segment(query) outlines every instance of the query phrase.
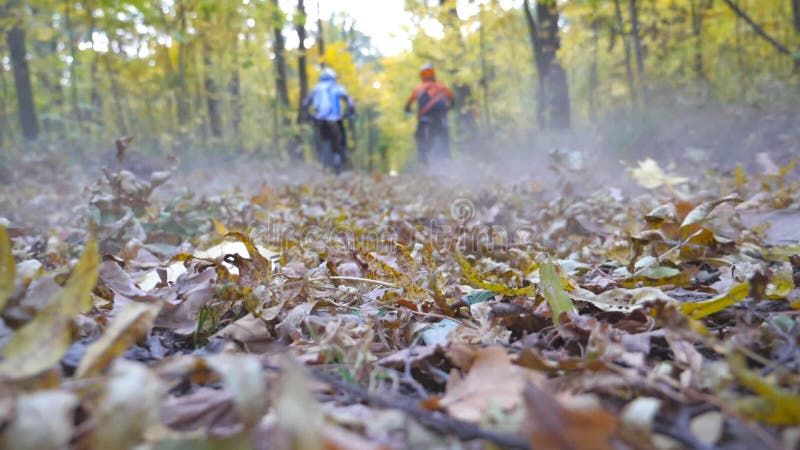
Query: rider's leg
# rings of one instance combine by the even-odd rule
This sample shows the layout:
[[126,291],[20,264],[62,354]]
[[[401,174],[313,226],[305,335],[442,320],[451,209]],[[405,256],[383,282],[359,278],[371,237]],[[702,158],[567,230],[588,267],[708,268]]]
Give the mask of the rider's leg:
[[327,123],[332,150],[333,155],[342,155],[341,135],[340,130],[340,126],[338,121],[328,121]]
[[321,122],[315,119],[312,124],[313,136],[314,150],[317,160],[323,163],[322,158],[323,158],[321,146],[322,137]]
[[450,134],[448,118],[446,112],[442,117],[439,123],[440,128],[439,132],[441,136],[443,148],[442,149],[442,157],[446,159],[450,159],[451,155],[450,142]]
[[418,121],[417,126],[415,133],[415,138],[417,146],[418,152],[418,158],[421,163],[427,165],[428,161],[428,151],[426,143],[424,125],[421,121]]

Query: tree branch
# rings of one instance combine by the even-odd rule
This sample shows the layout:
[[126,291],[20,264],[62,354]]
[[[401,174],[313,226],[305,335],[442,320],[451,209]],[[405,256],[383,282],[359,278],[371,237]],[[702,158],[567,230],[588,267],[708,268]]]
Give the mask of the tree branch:
[[780,52],[794,59],[796,64],[800,61],[790,49],[789,49],[767,33],[764,29],[755,22],[731,0],[723,0],[734,12],[736,14],[751,26],[758,35],[768,42]]

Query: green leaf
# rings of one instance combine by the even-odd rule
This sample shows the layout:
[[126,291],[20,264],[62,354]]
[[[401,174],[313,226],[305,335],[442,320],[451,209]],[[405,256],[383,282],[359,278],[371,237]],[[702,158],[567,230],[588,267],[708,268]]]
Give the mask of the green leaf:
[[17,331],[3,350],[4,359],[0,365],[0,375],[13,380],[23,380],[40,374],[56,365],[69,348],[72,342],[71,323],[76,315],[89,311],[92,303],[91,294],[97,284],[99,268],[99,255],[97,242],[93,238],[87,244],[82,256],[63,289],[51,297],[44,308],[28,323]]
[[468,305],[472,305],[482,303],[487,301],[493,298],[499,294],[493,291],[483,290],[474,290],[465,295],[461,299]]
[[0,225],[0,311],[2,311],[8,298],[13,293],[15,278],[15,267],[10,242],[6,228]]
[[559,326],[559,317],[562,312],[570,312],[575,311],[574,304],[564,288],[561,279],[556,270],[555,266],[549,257],[541,267],[541,271],[540,275],[542,292],[552,311],[554,324]]

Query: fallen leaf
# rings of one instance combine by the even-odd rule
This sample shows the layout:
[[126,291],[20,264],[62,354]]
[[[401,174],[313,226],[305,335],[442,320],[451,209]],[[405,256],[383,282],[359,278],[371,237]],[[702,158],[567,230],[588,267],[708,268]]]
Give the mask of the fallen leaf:
[[0,430],[0,447],[5,449],[24,450],[59,450],[68,448],[74,432],[75,412],[79,403],[75,394],[62,391],[42,391],[29,394],[24,394],[16,398],[12,420]]
[[724,203],[733,202],[741,202],[741,200],[738,196],[738,194],[734,194],[712,201],[703,203],[694,208],[685,218],[681,224],[681,228],[684,229],[693,225],[704,222],[715,208]]
[[676,185],[688,182],[688,178],[673,176],[668,176],[654,159],[648,158],[639,162],[639,166],[631,170],[630,174],[633,179],[642,186],[648,189],[655,189],[662,186],[666,186],[670,188]]
[[146,430],[159,423],[159,407],[162,397],[166,392],[166,387],[160,379],[143,364],[118,359],[114,364],[108,376],[109,377],[94,413],[96,420],[90,438],[90,448],[104,449],[133,447],[144,440]]
[[652,439],[653,426],[656,416],[662,405],[662,400],[651,397],[642,397],[634,400],[625,406],[620,416],[621,424],[625,431],[641,442],[646,442]]
[[522,404],[522,390],[529,377],[532,373],[521,367],[512,364],[505,350],[501,347],[490,347],[476,350],[474,361],[467,375],[462,378],[452,371],[447,386],[445,395],[439,403],[454,417],[466,421],[477,422],[481,420],[485,412],[490,405],[495,405],[505,411],[509,411]]
[[597,450],[610,450],[614,449],[612,442],[618,431],[618,420],[605,410],[597,408],[581,409],[570,407],[563,404],[553,395],[547,391],[529,384],[525,389],[524,395],[528,413],[524,431],[529,435],[532,448],[544,450],[556,450],[590,448]]
[[221,353],[206,358],[206,363],[213,370],[221,375],[224,386],[232,394],[234,406],[242,422],[246,428],[252,428],[258,423],[266,412],[267,406],[267,397],[266,386],[261,363],[258,357],[249,355]]
[[6,227],[0,225],[0,313],[4,308],[8,298],[14,290],[15,274],[14,258],[11,252],[11,247]]
[[777,386],[773,380],[765,378],[758,373],[747,368],[746,360],[741,354],[735,353],[728,358],[732,374],[741,384],[754,392],[756,396],[748,396],[736,400],[735,405],[742,413],[759,421],[773,425],[790,426],[800,424],[800,394]]
[[706,413],[693,417],[690,423],[690,428],[692,432],[699,440],[708,445],[712,446],[717,444],[722,437],[724,430],[724,415],[718,411],[711,411]]
[[750,291],[750,282],[744,282],[738,284],[732,288],[726,293],[708,300],[697,302],[685,303],[680,306],[680,310],[692,319],[699,319],[723,310],[730,306],[740,302],[746,298]]
[[98,278],[99,255],[96,241],[90,240],[87,244],[83,254],[63,290],[50,298],[46,305],[33,320],[18,330],[3,351],[4,360],[0,364],[0,375],[16,380],[32,377],[52,368],[68,350],[72,342],[72,333],[70,327],[75,316],[88,311],[91,307],[91,293],[96,285]]
[[561,313],[568,312],[574,312],[575,309],[571,299],[564,288],[564,287],[552,261],[548,258],[541,266],[541,285],[542,293],[551,308],[554,323],[558,326]]
[[75,377],[91,377],[100,374],[117,357],[123,353],[140,339],[146,336],[152,326],[154,320],[161,308],[161,303],[129,303],[111,323],[100,338],[88,347],[75,373]]

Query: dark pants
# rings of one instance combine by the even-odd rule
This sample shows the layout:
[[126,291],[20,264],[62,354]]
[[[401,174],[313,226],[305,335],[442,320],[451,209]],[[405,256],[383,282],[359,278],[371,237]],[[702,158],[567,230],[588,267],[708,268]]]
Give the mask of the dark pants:
[[342,120],[337,121],[315,120],[315,135],[316,149],[318,157],[322,157],[321,152],[321,142],[324,140],[330,140],[333,154],[339,154],[344,162],[346,155],[346,131]]
[[426,164],[432,159],[447,159],[450,157],[449,138],[449,126],[446,111],[444,112],[432,112],[419,118],[415,134],[419,155],[420,161]]

